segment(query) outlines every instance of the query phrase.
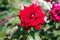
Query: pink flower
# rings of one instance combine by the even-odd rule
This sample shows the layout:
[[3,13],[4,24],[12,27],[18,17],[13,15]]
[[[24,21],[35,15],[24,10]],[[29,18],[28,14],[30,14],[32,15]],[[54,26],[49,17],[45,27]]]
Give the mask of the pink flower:
[[51,20],[58,22],[60,22],[60,3],[54,3],[52,6],[50,13],[50,16]]
[[24,10],[20,10],[19,17],[21,19],[21,23],[20,26],[22,26],[26,27],[26,31],[27,30],[31,27],[33,27],[37,29],[38,30],[40,30],[40,25],[44,23],[46,21],[44,19],[45,15],[42,11],[41,7],[33,4],[32,5],[28,7],[24,6]]

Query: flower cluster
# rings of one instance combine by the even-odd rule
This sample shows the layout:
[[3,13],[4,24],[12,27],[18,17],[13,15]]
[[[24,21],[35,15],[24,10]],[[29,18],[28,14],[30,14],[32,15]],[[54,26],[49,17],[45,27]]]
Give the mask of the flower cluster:
[[[36,28],[37,30],[40,30],[41,27],[40,27],[42,24],[46,23],[46,20],[44,20],[45,18],[49,16],[46,16],[46,13],[43,11],[45,9],[45,10],[48,10],[50,12],[48,13],[50,15],[50,19],[51,21],[60,22],[60,3],[53,3],[54,4],[50,3],[51,0],[41,0],[39,1],[39,0],[36,0],[35,1],[33,0],[33,2],[32,5],[29,6],[28,8],[27,6],[23,6],[24,8],[23,10],[20,10],[20,12],[19,15],[18,15],[21,20],[21,23],[18,25],[26,27],[26,30],[28,30],[29,28],[31,28],[31,27]],[[42,5],[44,6],[42,7]],[[38,5],[37,4],[38,4]],[[41,5],[40,5],[41,4]],[[44,4],[44,5],[43,4]]]

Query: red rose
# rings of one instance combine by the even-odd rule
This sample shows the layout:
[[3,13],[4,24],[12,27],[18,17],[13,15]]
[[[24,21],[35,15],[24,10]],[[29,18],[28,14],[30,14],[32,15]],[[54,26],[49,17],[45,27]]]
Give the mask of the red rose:
[[50,0],[45,0],[48,2],[50,2]]
[[44,23],[45,21],[44,20],[45,14],[42,12],[41,7],[33,4],[32,5],[28,7],[24,6],[24,10],[20,10],[19,17],[21,19],[21,23],[20,26],[25,26],[27,30],[31,27],[33,27],[37,29],[38,30],[40,30],[40,25]]

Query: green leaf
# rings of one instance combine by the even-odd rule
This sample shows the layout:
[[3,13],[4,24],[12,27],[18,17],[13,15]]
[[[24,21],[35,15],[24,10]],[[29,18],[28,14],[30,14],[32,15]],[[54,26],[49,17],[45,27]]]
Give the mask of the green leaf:
[[15,2],[20,2],[20,0],[15,0]]
[[0,31],[2,31],[3,27],[4,26],[0,25]]
[[0,36],[0,40],[3,40],[5,38],[1,37]]
[[42,40],[40,37],[38,32],[34,34],[35,40]]
[[47,24],[46,23],[46,27],[44,29],[46,30],[52,27],[50,26]]
[[13,25],[20,23],[20,21],[19,17],[13,17],[15,18],[11,18],[8,23],[11,23]]
[[60,40],[60,37],[58,37],[57,40]]
[[3,11],[5,12],[1,12],[0,15],[0,20],[6,18],[8,15],[8,11]]
[[56,0],[59,2],[60,2],[60,0]]
[[6,34],[2,32],[0,33],[0,37],[4,37]]
[[54,21],[50,21],[48,24],[51,26],[52,26],[56,23]]
[[54,30],[53,32],[54,36],[56,36],[60,35],[60,30]]
[[30,35],[28,35],[26,40],[34,40],[32,36]]
[[2,27],[2,30],[0,32],[0,40],[3,40],[6,35],[5,31],[6,33],[6,27]]
[[56,27],[57,29],[60,25],[60,23],[56,23]]
[[21,4],[23,4],[27,6],[30,6],[31,2],[31,0],[20,0]]
[[6,31],[6,34],[10,34],[13,33],[17,28],[18,30],[18,26],[17,26],[10,28],[8,27]]

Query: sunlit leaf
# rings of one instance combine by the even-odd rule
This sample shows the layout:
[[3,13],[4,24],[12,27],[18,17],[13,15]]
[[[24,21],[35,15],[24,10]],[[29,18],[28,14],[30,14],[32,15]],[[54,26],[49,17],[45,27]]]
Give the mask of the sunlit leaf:
[[35,32],[34,38],[35,36],[35,40],[42,40],[40,37],[38,32],[36,34]]
[[32,36],[30,35],[28,35],[26,40],[34,40]]

